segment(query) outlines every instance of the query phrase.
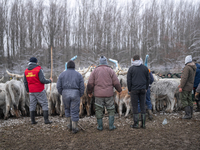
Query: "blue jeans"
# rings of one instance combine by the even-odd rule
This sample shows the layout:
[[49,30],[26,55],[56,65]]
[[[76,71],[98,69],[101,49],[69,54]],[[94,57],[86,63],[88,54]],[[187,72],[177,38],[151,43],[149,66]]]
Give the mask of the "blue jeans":
[[[150,98],[150,89],[148,89],[146,93],[146,104],[148,109],[152,110],[152,106]],[[141,111],[140,106],[140,102],[138,99],[138,113],[142,112]]]

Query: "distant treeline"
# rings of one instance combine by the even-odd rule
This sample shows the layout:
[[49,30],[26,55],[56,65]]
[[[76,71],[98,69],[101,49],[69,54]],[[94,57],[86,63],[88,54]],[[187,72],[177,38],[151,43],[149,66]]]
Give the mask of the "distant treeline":
[[179,4],[172,0],[167,0],[159,1],[153,0],[146,4],[142,4],[140,0],[125,1],[120,3],[116,0],[75,0],[72,6],[67,0],[49,0],[49,5],[40,0],[36,2],[33,0],[0,0],[0,62],[1,68],[7,68],[11,70],[23,70],[27,65],[28,59],[32,56],[36,56],[42,66],[49,70],[51,62],[50,48],[53,47],[54,70],[57,72],[63,71],[64,67],[64,63],[77,54],[78,57],[76,61],[77,66],[83,66],[87,67],[91,64],[97,64],[99,56],[104,55],[108,58],[117,59],[121,65],[126,67],[130,66],[131,57],[135,54],[140,54],[144,60],[146,54],[149,54],[149,64],[150,68],[154,68],[162,66],[166,72],[170,69],[181,69],[184,64],[184,59],[186,55],[190,54],[194,57],[200,56],[200,4],[185,0],[180,0]]

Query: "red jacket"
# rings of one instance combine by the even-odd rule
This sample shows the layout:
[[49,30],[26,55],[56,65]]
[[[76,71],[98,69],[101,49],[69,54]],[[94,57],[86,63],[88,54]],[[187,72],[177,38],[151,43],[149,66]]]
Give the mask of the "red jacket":
[[26,79],[28,83],[29,92],[32,93],[38,92],[42,92],[44,89],[44,84],[40,82],[39,77],[39,75],[38,75],[41,68],[42,67],[38,66],[33,69],[31,70],[28,70],[28,67],[25,71],[25,73]]
[[91,74],[89,78],[88,84],[87,86],[88,94],[91,94],[94,90],[94,96],[97,97],[110,97],[114,95],[113,88],[114,87],[119,92],[121,92],[122,91],[121,86],[116,74],[115,73],[109,66],[105,65],[101,65],[97,67],[96,67]]

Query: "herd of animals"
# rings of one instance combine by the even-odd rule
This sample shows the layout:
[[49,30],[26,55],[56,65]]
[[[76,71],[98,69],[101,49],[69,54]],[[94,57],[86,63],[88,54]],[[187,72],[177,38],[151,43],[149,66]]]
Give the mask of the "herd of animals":
[[[8,119],[8,118],[13,116],[17,117],[24,116],[29,116],[29,96],[26,91],[24,86],[23,79],[23,75],[19,75],[11,73],[7,71],[8,75],[13,77],[13,79],[4,83],[2,82],[3,78],[0,81],[0,97],[0,118]],[[157,111],[164,111],[170,113],[177,110],[181,109],[181,104],[179,99],[178,86],[180,83],[180,78],[174,78],[168,79],[170,78],[161,79],[158,75],[153,74],[154,78],[154,81],[151,86],[151,100],[154,114]],[[132,108],[131,103],[130,95],[128,94],[126,74],[127,74],[127,69],[122,70],[121,68],[115,71],[117,75],[123,90],[121,94],[114,90],[114,98],[116,107],[116,111],[121,118],[124,112],[126,118],[130,113]],[[62,101],[62,95],[59,94],[56,87],[56,83],[45,84],[46,95],[47,93],[49,111],[49,115],[55,115],[64,116],[64,105]],[[87,84],[90,74],[94,68],[91,66],[86,69],[76,70],[81,73],[84,79],[85,89],[84,94],[81,98],[80,103],[80,109],[79,116],[82,117],[86,115],[89,116],[94,114],[94,98],[90,98],[87,94]],[[36,113],[38,115],[42,115],[42,109],[39,103],[37,104]],[[107,112],[105,108],[105,115]]]

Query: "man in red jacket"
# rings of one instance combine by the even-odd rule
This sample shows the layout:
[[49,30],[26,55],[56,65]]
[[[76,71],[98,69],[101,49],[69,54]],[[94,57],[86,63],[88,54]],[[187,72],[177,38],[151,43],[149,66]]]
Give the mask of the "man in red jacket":
[[50,82],[54,81],[50,78],[49,80],[45,79],[41,66],[37,65],[37,60],[35,57],[31,57],[30,60],[28,68],[25,70],[24,77],[24,84],[27,92],[29,93],[30,103],[29,110],[30,108],[30,115],[32,124],[37,124],[37,122],[35,120],[35,111],[37,103],[38,102],[41,104],[43,112],[45,124],[50,124],[51,122],[48,118],[48,102],[45,91],[44,84],[52,83]]
[[88,82],[87,89],[87,90],[89,97],[92,97],[92,93],[94,90],[95,102],[95,115],[97,119],[98,126],[97,129],[101,131],[102,129],[103,131],[103,122],[102,122],[104,106],[107,108],[109,115],[109,129],[112,130],[117,128],[112,124],[114,124],[114,120],[115,108],[113,96],[114,95],[113,88],[114,86],[119,93],[122,91],[120,83],[115,73],[108,65],[107,60],[105,56],[101,56],[99,62],[99,66],[96,67],[91,74]]

